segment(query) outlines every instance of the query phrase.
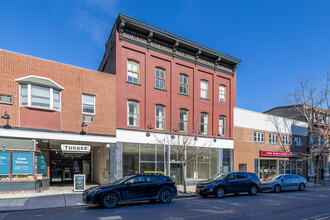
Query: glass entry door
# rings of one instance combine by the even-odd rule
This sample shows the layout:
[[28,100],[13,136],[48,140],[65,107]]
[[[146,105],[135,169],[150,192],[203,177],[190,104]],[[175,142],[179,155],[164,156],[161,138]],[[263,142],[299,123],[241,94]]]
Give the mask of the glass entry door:
[[275,175],[277,172],[277,161],[275,160],[260,160],[259,175],[260,178],[263,179],[264,179],[271,175]]
[[176,183],[177,184],[182,184],[182,169],[179,163],[171,163],[170,166],[170,176]]

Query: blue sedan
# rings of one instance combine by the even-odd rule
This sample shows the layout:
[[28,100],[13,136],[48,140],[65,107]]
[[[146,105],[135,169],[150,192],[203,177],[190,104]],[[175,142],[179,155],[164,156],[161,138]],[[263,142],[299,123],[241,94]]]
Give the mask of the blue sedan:
[[279,175],[274,175],[267,177],[263,182],[262,180],[261,185],[262,191],[270,191],[278,193],[284,190],[295,190],[304,191],[308,185],[307,182],[306,178],[297,175],[291,174],[281,174]]

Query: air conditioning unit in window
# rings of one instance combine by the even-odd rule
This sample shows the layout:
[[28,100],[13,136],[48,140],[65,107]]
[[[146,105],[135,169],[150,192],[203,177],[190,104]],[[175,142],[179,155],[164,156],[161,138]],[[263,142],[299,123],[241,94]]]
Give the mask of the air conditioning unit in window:
[[83,121],[86,122],[90,122],[90,123],[94,122],[94,117],[90,116],[83,116]]
[[0,94],[0,103],[3,104],[13,104],[13,96],[9,95],[6,95]]
[[225,102],[225,99],[221,98],[220,97],[220,102]]

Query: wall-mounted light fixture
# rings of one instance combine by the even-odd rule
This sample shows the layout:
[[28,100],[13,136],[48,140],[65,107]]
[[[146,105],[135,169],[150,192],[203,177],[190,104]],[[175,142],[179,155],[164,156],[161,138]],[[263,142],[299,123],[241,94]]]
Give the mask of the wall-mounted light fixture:
[[149,131],[150,129],[154,129],[154,128],[151,124],[151,122],[147,127],[147,131],[146,136],[149,137],[150,137],[150,132]]
[[[213,135],[216,136],[220,136],[220,134],[216,133]],[[214,137],[213,142],[216,142],[218,140]]]
[[85,129],[85,127],[89,126],[84,122],[83,121],[81,125],[82,131],[80,133],[81,135],[85,135],[86,134]]
[[11,126],[9,124],[10,117],[8,113],[7,112],[6,110],[5,113],[3,116],[1,116],[2,119],[6,119],[7,120],[7,124],[4,126],[2,127],[5,128],[11,128]]

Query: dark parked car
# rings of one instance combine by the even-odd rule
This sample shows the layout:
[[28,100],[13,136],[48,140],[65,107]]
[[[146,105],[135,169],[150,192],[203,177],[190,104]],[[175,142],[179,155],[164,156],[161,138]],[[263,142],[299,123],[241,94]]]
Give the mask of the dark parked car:
[[171,202],[172,198],[177,195],[177,189],[174,181],[170,177],[161,175],[151,175],[139,174],[137,175],[124,177],[107,186],[101,187],[95,187],[88,189],[83,192],[83,202],[86,203],[99,204],[106,208],[113,208],[117,206],[119,202],[137,201],[146,200],[158,200],[163,203],[167,203]]
[[263,192],[264,191],[272,191],[278,193],[284,190],[297,190],[304,191],[308,185],[307,182],[306,178],[297,175],[291,174],[281,174],[279,175],[273,175],[268,177],[261,183]]
[[196,186],[196,193],[201,196],[205,197],[209,195],[214,195],[219,198],[225,197],[225,194],[232,193],[236,193],[247,192],[252,195],[256,195],[261,189],[261,185],[259,180],[255,173],[241,172],[229,172],[231,173],[219,174],[215,175],[215,176],[208,180],[199,182]]

